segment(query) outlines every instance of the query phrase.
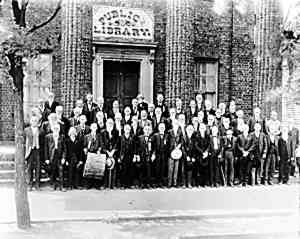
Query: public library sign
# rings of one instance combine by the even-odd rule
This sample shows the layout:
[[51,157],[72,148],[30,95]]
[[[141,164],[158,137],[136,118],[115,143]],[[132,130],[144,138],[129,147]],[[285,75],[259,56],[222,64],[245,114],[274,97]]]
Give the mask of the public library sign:
[[150,11],[146,11],[142,9],[130,8],[117,7],[109,6],[97,5],[93,7],[93,38],[97,40],[112,40],[114,39],[127,40],[154,41],[154,16]]

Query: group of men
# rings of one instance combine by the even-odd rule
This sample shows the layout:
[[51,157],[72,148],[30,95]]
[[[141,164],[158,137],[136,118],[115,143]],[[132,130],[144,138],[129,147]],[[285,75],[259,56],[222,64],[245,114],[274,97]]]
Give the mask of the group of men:
[[[261,112],[258,107],[253,110],[253,114],[246,121],[243,110],[237,110],[235,101],[231,101],[227,107],[225,103],[220,103],[217,109],[213,109],[212,104],[209,100],[204,100],[201,94],[196,95],[195,99],[191,100],[189,106],[185,110],[181,98],[176,99],[175,107],[169,108],[165,103],[163,94],[157,95],[155,104],[148,104],[141,94],[133,99],[131,105],[126,106],[121,110],[119,103],[116,99],[110,107],[106,107],[102,97],[95,104],[92,94],[88,94],[85,100],[77,99],[76,105],[69,118],[64,117],[63,106],[56,102],[54,94],[50,93],[47,101],[40,100],[38,106],[32,110],[30,125],[25,129],[26,141],[26,158],[28,169],[29,188],[40,188],[41,167],[49,174],[51,186],[59,190],[82,188],[137,188],[174,187],[253,185],[272,184],[275,170],[279,171],[278,183],[288,183],[290,173],[294,174],[297,155],[296,151],[299,143],[299,131],[294,127],[283,127],[277,117],[277,113],[272,111],[268,120],[262,117]],[[90,153],[105,155],[107,162],[103,177],[84,177],[84,169],[87,158]]]

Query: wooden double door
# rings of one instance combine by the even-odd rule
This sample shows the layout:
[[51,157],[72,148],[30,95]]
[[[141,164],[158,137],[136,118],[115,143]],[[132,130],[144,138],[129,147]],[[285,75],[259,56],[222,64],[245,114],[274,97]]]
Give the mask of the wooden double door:
[[115,61],[105,60],[104,63],[103,73],[104,81],[104,97],[106,104],[110,109],[114,100],[118,100],[122,108],[127,105],[131,105],[132,98],[136,97],[138,93],[139,86],[140,68],[140,62],[128,61]]

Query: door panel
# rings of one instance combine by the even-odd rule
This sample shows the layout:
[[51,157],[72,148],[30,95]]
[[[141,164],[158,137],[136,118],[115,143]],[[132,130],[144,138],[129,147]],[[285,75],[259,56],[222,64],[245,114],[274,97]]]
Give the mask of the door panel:
[[112,104],[112,100],[118,99],[122,108],[126,105],[130,105],[132,98],[136,97],[138,93],[138,87],[140,66],[140,62],[130,62],[108,61],[104,61],[104,96],[106,103],[110,108]]

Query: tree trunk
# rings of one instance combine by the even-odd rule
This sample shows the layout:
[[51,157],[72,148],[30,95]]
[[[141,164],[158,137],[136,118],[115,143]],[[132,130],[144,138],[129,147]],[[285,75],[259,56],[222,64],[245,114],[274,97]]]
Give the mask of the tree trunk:
[[16,104],[15,105],[15,143],[16,147],[15,158],[16,171],[15,184],[15,196],[16,206],[17,220],[17,224],[19,228],[25,229],[30,227],[30,216],[28,198],[27,192],[26,175],[25,171],[24,140],[24,123],[23,100],[23,93],[22,89],[20,90],[16,90],[15,93]]

